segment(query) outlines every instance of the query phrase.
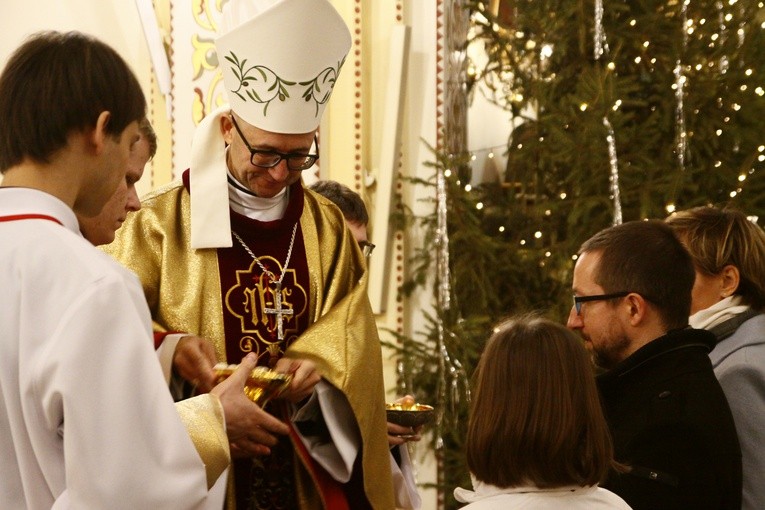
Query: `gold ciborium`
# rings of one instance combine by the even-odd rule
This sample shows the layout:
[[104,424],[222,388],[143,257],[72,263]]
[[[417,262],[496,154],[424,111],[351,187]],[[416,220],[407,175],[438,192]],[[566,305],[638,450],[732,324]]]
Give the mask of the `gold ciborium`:
[[[246,381],[244,389],[245,395],[258,405],[262,407],[270,400],[280,395],[289,386],[293,375],[274,371],[262,366],[253,369]],[[216,377],[215,384],[218,384],[230,376],[239,366],[235,364],[218,363],[213,367],[215,372]]]

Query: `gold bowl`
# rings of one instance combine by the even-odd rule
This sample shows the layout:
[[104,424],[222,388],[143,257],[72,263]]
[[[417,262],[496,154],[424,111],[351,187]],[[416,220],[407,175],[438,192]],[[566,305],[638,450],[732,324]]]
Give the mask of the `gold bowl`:
[[[292,379],[292,375],[274,371],[262,366],[253,369],[245,383],[244,390],[245,394],[254,402],[262,407],[271,399],[277,397],[286,390]],[[216,376],[215,383],[216,385],[230,376],[239,366],[235,364],[218,363],[213,367]]]
[[406,405],[399,403],[388,403],[386,406],[387,421],[399,425],[406,427],[415,427],[429,423],[434,420],[435,414],[433,406],[423,404],[414,404]]

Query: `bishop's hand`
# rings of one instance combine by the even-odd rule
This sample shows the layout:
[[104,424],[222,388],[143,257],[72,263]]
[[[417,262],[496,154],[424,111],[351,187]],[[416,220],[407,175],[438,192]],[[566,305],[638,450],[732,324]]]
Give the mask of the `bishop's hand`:
[[292,374],[292,380],[289,387],[281,394],[280,398],[286,399],[294,403],[298,403],[311,395],[317,383],[321,380],[321,376],[314,362],[306,359],[280,358],[273,369],[279,372]]

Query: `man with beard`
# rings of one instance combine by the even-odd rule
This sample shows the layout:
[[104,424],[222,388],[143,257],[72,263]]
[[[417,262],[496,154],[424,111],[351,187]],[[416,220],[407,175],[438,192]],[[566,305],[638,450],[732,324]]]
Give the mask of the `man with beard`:
[[580,332],[597,365],[605,371],[598,376],[598,384],[604,409],[614,441],[615,459],[626,466],[625,472],[612,471],[602,486],[622,497],[634,509],[740,509],[742,479],[740,450],[730,409],[710,363],[707,353],[715,346],[715,338],[706,331],[692,329],[688,325],[694,270],[690,257],[672,231],[660,221],[634,221],[603,230],[582,244],[573,274],[574,305],[568,319],[568,327]]

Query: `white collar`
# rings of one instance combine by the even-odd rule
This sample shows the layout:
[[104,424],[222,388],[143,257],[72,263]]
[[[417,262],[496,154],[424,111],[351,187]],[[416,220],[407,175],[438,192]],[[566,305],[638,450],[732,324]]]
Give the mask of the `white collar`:
[[69,230],[80,235],[79,224],[75,214],[69,206],[58,198],[48,193],[32,188],[7,186],[9,187],[0,187],[0,216],[30,214],[43,214],[53,217]]
[[[266,198],[257,196],[243,191],[229,181],[228,184],[229,206],[236,212],[249,218],[261,221],[272,221],[280,219],[283,217],[288,205],[289,197],[288,187],[286,187],[274,197]],[[236,180],[234,176],[227,170],[228,176],[230,180]]]
[[479,481],[471,473],[471,478],[474,490],[469,490],[459,487],[454,490],[454,495],[457,500],[464,503],[468,503],[503,494],[538,493],[557,493],[580,492],[595,490],[598,486],[584,487],[574,485],[543,489],[532,485],[519,486],[502,488]]

